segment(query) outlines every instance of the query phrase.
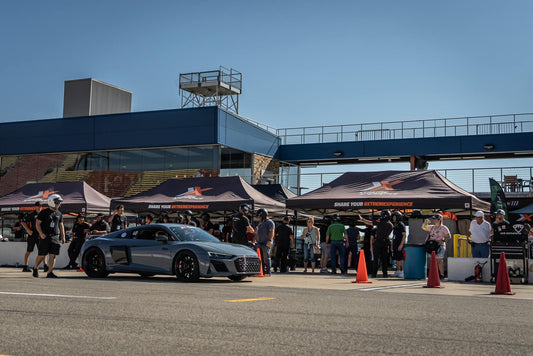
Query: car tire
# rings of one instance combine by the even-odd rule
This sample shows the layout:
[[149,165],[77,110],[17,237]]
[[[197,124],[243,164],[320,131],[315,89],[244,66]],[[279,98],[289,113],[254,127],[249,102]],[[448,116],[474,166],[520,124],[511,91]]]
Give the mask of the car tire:
[[178,280],[186,282],[194,282],[198,281],[199,277],[199,266],[197,258],[193,252],[189,251],[182,251],[176,256],[175,263],[175,273]]
[[100,249],[96,248],[91,248],[85,252],[82,258],[82,265],[83,269],[88,276],[94,278],[102,278],[107,277],[109,273],[106,269],[105,262],[105,258],[103,253]]
[[239,281],[241,281],[245,279],[247,277],[244,275],[231,275],[233,276],[228,276],[229,279],[236,282]]

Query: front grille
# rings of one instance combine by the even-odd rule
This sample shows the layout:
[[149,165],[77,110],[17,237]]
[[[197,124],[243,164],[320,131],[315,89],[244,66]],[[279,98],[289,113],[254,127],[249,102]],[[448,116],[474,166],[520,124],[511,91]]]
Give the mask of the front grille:
[[260,272],[261,264],[259,258],[249,257],[242,257],[235,260],[235,265],[237,272],[259,273]]

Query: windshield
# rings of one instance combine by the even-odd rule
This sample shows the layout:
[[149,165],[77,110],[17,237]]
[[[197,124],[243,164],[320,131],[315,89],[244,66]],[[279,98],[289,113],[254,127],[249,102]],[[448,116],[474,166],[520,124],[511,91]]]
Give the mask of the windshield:
[[219,240],[210,234],[205,231],[195,227],[184,225],[182,226],[176,226],[170,227],[173,233],[177,236],[179,241],[194,241],[215,242],[220,242]]

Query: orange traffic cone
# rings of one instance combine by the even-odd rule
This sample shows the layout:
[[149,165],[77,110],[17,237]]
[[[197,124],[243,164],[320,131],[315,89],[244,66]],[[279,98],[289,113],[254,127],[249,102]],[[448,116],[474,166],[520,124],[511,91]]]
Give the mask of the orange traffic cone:
[[359,254],[359,260],[356,278],[357,279],[351,282],[353,283],[372,283],[372,281],[369,281],[367,271],[364,250],[362,249]]
[[261,255],[261,253],[259,249],[257,249],[256,252],[258,255],[258,256],[260,263],[260,273],[256,275],[252,276],[255,277],[265,277],[265,276],[263,272],[263,265]]
[[511,292],[510,282],[506,263],[505,253],[501,251],[500,255],[500,259],[498,269],[498,273],[496,279],[496,284],[495,291],[490,294],[496,294],[513,295],[517,293]]
[[424,288],[442,288],[440,284],[440,280],[438,268],[436,259],[436,255],[435,251],[432,251],[430,263],[430,267],[428,279],[427,284]]

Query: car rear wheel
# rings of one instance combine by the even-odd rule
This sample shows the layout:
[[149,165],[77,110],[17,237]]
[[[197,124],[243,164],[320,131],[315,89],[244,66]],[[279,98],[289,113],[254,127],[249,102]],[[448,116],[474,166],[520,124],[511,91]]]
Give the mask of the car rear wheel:
[[188,282],[193,282],[198,281],[199,277],[199,266],[198,261],[195,255],[190,251],[181,251],[177,256],[175,262],[175,271],[177,279],[181,281]]
[[244,275],[235,275],[231,276],[228,276],[229,279],[233,281],[241,281],[245,279],[247,277]]
[[107,277],[109,273],[106,269],[104,255],[100,249],[96,248],[92,248],[85,252],[82,259],[82,266],[86,274],[90,277],[96,278],[100,278]]

